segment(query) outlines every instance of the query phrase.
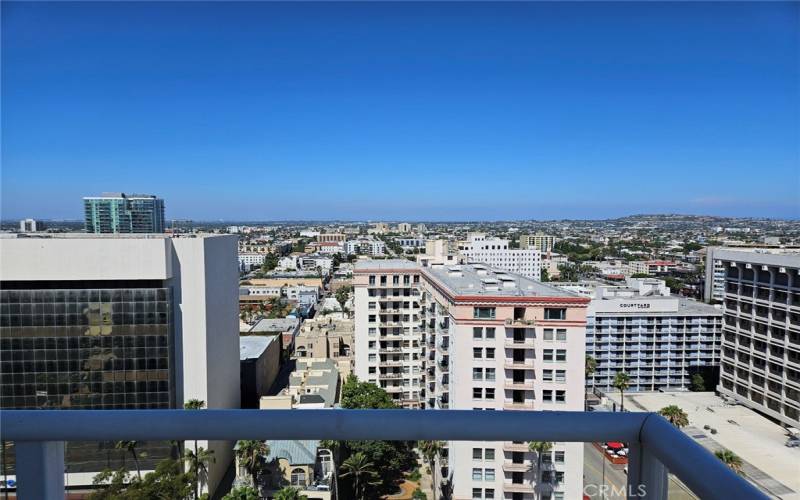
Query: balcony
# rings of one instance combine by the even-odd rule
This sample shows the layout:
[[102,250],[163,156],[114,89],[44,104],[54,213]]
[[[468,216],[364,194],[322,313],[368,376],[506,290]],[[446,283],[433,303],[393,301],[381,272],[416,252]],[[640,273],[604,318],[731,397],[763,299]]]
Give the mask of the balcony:
[[[17,496],[21,498],[52,500],[64,498],[64,441],[118,441],[122,440],[163,441],[217,440],[231,442],[242,439],[282,439],[382,440],[505,441],[506,451],[527,451],[527,441],[589,442],[618,441],[629,443],[628,491],[646,490],[648,498],[667,499],[667,471],[673,473],[700,498],[713,500],[736,498],[763,499],[767,497],[685,434],[654,413],[431,411],[409,410],[216,410],[195,411],[175,410],[3,410],[2,430],[4,439],[16,442]],[[504,483],[505,492],[518,492],[507,488],[527,486]],[[517,445],[508,441],[525,441]]]
[[536,323],[535,320],[517,319],[505,319],[505,326],[510,327],[526,328],[530,328],[534,327]]
[[515,382],[512,380],[506,380],[505,385],[504,383],[504,388],[510,390],[534,390],[534,384],[533,380],[522,382]]
[[532,410],[534,406],[534,402],[532,399],[531,401],[521,402],[504,402],[504,410]]
[[509,452],[529,452],[529,446],[527,442],[505,442],[503,446],[503,450]]
[[531,465],[523,463],[516,463],[508,461],[504,462],[502,467],[504,472],[527,472],[531,470]]
[[503,484],[503,491],[509,493],[534,493],[534,488],[532,484],[528,483],[513,483],[507,482]]
[[534,370],[533,359],[522,362],[506,361],[503,368],[508,369]]
[[534,349],[534,339],[516,340],[510,339],[506,339],[505,344],[505,349]]

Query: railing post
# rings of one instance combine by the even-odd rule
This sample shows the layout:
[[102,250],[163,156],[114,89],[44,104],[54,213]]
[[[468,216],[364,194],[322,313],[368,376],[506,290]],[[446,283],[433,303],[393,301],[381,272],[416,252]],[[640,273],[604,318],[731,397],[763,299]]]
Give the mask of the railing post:
[[64,441],[15,441],[17,494],[19,499],[63,500],[65,496],[64,469]]
[[668,495],[668,472],[665,466],[639,442],[630,442],[629,446],[628,459],[628,470],[627,499],[666,500]]

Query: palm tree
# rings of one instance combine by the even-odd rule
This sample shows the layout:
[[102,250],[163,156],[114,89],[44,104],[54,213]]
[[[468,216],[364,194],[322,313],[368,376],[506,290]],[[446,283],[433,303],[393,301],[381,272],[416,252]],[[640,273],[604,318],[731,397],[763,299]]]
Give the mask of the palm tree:
[[366,484],[377,484],[378,474],[373,470],[374,464],[368,461],[366,455],[362,452],[357,452],[349,457],[342,463],[341,470],[345,472],[340,477],[353,476],[354,482],[354,493],[357,500],[364,498],[364,490]]
[[[197,410],[205,408],[205,401],[197,399],[191,399],[184,404],[184,410]],[[195,478],[195,499],[199,499],[199,470],[195,468],[191,470],[193,470]],[[198,447],[198,441],[194,439],[194,457],[198,456],[199,452]],[[198,465],[195,459],[195,465]]]
[[737,474],[742,474],[742,467],[743,463],[741,458],[733,452],[727,449],[715,451],[715,456]]
[[136,450],[138,445],[138,441],[133,440],[131,441],[119,441],[115,443],[115,448],[120,450],[124,450],[130,453],[134,460],[137,471],[137,476],[141,481],[141,475],[139,462],[138,458],[138,454]]
[[[551,450],[553,446],[553,442],[541,441],[530,441],[529,444],[529,450],[536,453],[537,455],[536,481],[537,485],[540,483],[541,477],[542,466],[543,460],[542,461],[543,454],[547,453]],[[537,495],[538,497],[541,491],[537,489]]]
[[[585,357],[585,378],[588,379],[596,371],[597,367],[597,360],[592,356],[587,354]],[[592,387],[594,385],[592,382]]]
[[673,425],[679,428],[686,427],[689,423],[688,416],[681,408],[676,405],[671,405],[663,408],[659,410],[659,414],[664,417]]
[[207,482],[208,476],[208,464],[215,462],[214,451],[212,450],[206,450],[200,446],[196,454],[190,450],[185,451],[184,459],[188,464],[194,474],[195,486],[195,499],[199,499],[199,492]]
[[274,500],[308,500],[308,497],[300,494],[300,489],[292,487],[287,486],[278,491],[274,496]]
[[263,441],[255,440],[242,440],[237,443],[236,454],[240,464],[246,469],[252,480],[253,487],[256,487],[256,478],[263,464],[264,457],[269,454],[269,448]]
[[628,389],[630,385],[630,377],[624,372],[618,372],[615,377],[613,382],[613,386],[620,391],[621,400],[620,405],[620,411],[624,411],[624,391]]
[[418,446],[424,458],[430,467],[432,478],[432,486],[433,500],[436,500],[436,494],[438,489],[438,485],[436,477],[436,458],[441,452],[444,446],[443,441],[419,441]]

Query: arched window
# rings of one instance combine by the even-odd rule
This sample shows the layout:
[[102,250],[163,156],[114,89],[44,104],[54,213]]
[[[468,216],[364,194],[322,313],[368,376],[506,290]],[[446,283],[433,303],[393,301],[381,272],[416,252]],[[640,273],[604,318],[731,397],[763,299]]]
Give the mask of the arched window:
[[291,486],[306,486],[306,474],[305,469],[301,468],[294,468],[291,473]]

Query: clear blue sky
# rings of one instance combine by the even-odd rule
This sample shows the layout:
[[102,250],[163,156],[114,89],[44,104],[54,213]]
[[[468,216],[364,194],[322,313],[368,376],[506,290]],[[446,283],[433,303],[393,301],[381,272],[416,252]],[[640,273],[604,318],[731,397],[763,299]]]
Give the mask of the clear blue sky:
[[800,3],[433,4],[119,3],[2,3],[2,217],[81,218],[82,196],[114,191],[154,193],[165,198],[168,218],[217,219],[435,219],[594,218],[661,212],[749,216],[800,217]]

